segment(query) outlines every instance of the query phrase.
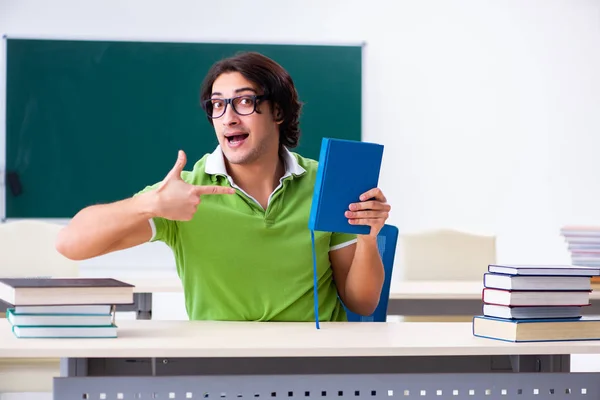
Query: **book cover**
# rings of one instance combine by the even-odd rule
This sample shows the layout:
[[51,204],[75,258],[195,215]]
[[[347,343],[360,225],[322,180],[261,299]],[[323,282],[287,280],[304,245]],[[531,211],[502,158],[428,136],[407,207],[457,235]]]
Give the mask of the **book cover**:
[[587,276],[581,276],[537,275],[513,275],[493,273],[484,273],[484,287],[491,288],[518,291],[587,291],[591,290],[591,279]]
[[506,265],[490,264],[488,267],[488,272],[513,275],[545,275],[568,276],[596,276],[600,275],[600,267],[596,267],[569,265]]
[[484,288],[482,295],[483,303],[488,304],[514,306],[584,306],[590,304],[589,298],[591,291],[517,291],[498,289]]
[[11,329],[14,335],[18,338],[53,338],[57,339],[62,338],[117,338],[117,326],[113,324],[112,325],[102,326],[23,326],[13,325]]
[[113,309],[113,305],[106,305],[102,304],[98,305],[77,305],[49,305],[27,306],[18,306],[14,307],[15,314],[24,315],[33,315],[37,314],[46,315],[50,314],[53,315],[75,315],[73,314],[82,315],[82,314],[89,315],[106,315],[112,313]]
[[11,325],[22,326],[102,326],[111,325],[114,321],[114,315],[111,313],[104,315],[69,314],[68,315],[60,314],[17,314],[13,308],[8,308],[6,314],[7,320]]
[[383,155],[383,145],[365,142],[330,138],[323,138],[321,145],[318,168],[314,188],[308,226],[311,236],[313,259],[314,293],[314,308],[316,328],[319,329],[316,255],[315,248],[315,231],[355,234],[370,234],[370,225],[351,225],[345,214],[349,209],[351,203],[359,202],[361,194],[378,186],[379,177]]
[[134,295],[133,291],[134,285],[110,278],[0,278],[0,300],[14,306],[40,306],[63,305],[95,305],[132,304]]
[[370,233],[370,227],[365,225],[351,225],[345,215],[351,203],[358,202],[361,194],[378,186],[384,146],[380,144],[340,139],[324,138],[321,145],[320,155],[309,220],[309,229],[314,231],[335,232],[354,234],[366,234]]
[[0,278],[0,283],[8,287],[13,288],[78,288],[121,287],[132,287],[134,285],[111,278]]
[[582,308],[585,306],[512,306],[489,304],[483,304],[483,316],[505,319],[514,319],[516,320],[535,319],[581,318],[582,314]]
[[598,316],[584,316],[576,318],[513,320],[479,315],[473,317],[472,330],[474,336],[488,339],[492,339],[510,342],[540,342],[567,341],[600,340],[600,320]]

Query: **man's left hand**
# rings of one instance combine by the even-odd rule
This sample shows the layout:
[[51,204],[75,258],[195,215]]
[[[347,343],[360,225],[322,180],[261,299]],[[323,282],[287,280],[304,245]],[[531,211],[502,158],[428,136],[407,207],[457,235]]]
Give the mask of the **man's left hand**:
[[376,237],[381,229],[385,224],[392,206],[387,204],[387,200],[382,191],[378,188],[374,188],[364,193],[360,197],[360,202],[349,204],[349,211],[346,211],[345,215],[348,219],[350,224],[357,225],[368,225],[371,227],[369,236]]

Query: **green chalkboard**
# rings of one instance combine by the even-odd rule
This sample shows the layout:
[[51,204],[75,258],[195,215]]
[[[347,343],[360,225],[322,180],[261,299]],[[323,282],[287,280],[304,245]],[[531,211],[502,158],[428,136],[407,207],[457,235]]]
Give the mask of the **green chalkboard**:
[[7,180],[5,218],[69,218],[85,206],[119,200],[130,196],[147,185],[161,180],[175,162],[177,149],[184,149],[188,157],[188,168],[205,153],[212,152],[217,144],[214,132],[198,104],[201,83],[210,66],[217,60],[245,50],[258,51],[274,59],[290,72],[304,105],[301,121],[302,137],[296,151],[307,157],[318,158],[321,138],[325,136],[361,140],[361,102],[362,46],[235,44],[13,39],[6,38],[6,164]]

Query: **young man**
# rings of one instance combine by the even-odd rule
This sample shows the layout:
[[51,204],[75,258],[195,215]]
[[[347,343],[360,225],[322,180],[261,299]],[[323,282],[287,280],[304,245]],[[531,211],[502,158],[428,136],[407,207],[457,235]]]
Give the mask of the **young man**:
[[[292,79],[280,65],[260,54],[249,52],[225,59],[213,65],[204,81],[201,93],[202,105],[215,131],[219,144],[213,153],[205,155],[193,165],[191,171],[183,171],[187,156],[180,150],[175,165],[162,181],[147,187],[133,197],[110,204],[94,205],[81,210],[59,234],[56,248],[67,258],[82,260],[156,240],[163,241],[173,250],[178,273],[182,281],[187,312],[192,320],[314,321],[312,250],[308,222],[318,162],[303,157],[288,150],[298,145],[300,104]],[[385,223],[390,209],[381,190],[374,188],[364,194],[359,202],[348,205],[348,223],[370,225],[370,234],[357,236],[337,233],[315,232],[318,272],[319,320],[324,321],[342,321],[347,318],[339,297],[350,310],[365,315],[372,313],[378,303],[384,277],[384,272],[376,242],[377,234]]]

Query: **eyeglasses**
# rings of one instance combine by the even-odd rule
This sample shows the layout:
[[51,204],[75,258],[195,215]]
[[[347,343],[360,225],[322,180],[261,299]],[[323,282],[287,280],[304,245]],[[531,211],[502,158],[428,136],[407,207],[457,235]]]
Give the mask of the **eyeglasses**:
[[225,99],[221,98],[213,98],[203,101],[203,107],[209,118],[215,119],[224,115],[228,104],[230,104],[235,112],[239,115],[249,115],[255,112],[258,101],[268,98],[266,95],[243,95]]

